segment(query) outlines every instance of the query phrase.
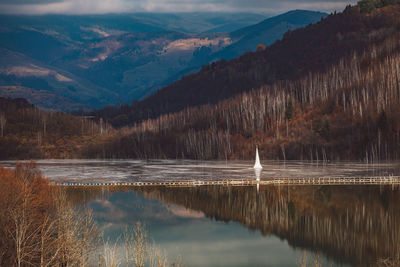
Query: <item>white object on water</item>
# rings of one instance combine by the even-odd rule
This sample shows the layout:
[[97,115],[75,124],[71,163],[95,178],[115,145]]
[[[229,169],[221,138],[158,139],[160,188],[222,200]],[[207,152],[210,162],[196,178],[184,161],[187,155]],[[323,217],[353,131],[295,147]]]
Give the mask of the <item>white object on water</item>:
[[262,169],[262,167],[260,163],[260,160],[258,151],[258,147],[256,145],[256,157],[255,162],[254,169]]
[[256,181],[259,182],[260,180],[262,169],[263,168],[255,168],[254,171],[255,171]]

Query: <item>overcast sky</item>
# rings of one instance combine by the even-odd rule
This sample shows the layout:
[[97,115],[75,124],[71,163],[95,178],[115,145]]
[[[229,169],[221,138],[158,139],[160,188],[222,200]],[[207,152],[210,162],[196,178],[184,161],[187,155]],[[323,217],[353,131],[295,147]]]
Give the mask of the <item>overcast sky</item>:
[[0,13],[37,14],[53,13],[64,14],[96,14],[109,13],[132,12],[252,12],[270,14],[276,14],[295,9],[304,9],[331,12],[336,10],[341,11],[349,4],[354,4],[358,0],[257,0],[0,0]]

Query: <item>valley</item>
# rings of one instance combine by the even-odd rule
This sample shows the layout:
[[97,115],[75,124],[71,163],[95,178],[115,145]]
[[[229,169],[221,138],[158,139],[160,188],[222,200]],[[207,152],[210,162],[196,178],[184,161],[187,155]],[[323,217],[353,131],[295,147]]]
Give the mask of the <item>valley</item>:
[[[259,42],[267,45],[282,37],[287,30],[307,25],[320,19],[325,13],[299,11],[294,14],[289,13],[279,19],[271,18],[268,23],[251,36],[240,34],[240,28],[263,21],[265,17],[255,14],[223,14],[218,13],[178,14],[138,14],[65,16],[61,15],[23,16],[0,16],[0,85],[4,87],[0,95],[4,97],[12,97],[19,94],[12,89],[21,86],[31,89],[32,93],[25,97],[40,107],[70,112],[85,111],[112,105],[129,104],[134,100],[140,100],[186,75],[197,71],[204,65],[222,58],[231,58],[250,50],[255,50]],[[66,100],[63,106],[50,106],[46,98],[50,93]],[[230,47],[234,47],[235,53],[229,52]],[[259,39],[254,39],[254,35],[259,35]],[[240,42],[247,42],[242,46]],[[43,97],[43,104],[39,99]]]

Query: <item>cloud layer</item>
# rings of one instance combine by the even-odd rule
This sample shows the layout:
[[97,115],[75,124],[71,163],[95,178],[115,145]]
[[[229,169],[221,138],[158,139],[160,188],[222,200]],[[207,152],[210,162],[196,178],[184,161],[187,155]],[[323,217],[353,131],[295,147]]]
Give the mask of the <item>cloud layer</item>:
[[325,11],[330,12],[335,10],[340,11],[347,5],[356,3],[358,0],[257,0],[0,0],[0,13],[17,14],[45,14],[49,13],[62,14],[98,14],[109,13],[132,12],[251,12],[272,14],[276,14],[295,9],[303,9]]

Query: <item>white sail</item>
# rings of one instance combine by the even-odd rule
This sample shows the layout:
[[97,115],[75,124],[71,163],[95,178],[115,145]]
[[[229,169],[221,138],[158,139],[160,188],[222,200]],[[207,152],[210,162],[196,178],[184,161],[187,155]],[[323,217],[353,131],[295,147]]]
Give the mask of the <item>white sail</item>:
[[256,158],[255,162],[254,169],[262,169],[262,167],[260,163],[260,160],[258,151],[258,147],[256,147]]

